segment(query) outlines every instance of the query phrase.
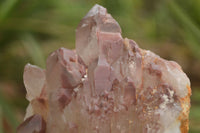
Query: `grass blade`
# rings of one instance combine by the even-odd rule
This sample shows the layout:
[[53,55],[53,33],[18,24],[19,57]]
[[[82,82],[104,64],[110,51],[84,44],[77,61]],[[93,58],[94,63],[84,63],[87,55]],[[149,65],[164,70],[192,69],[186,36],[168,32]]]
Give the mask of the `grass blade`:
[[17,127],[19,123],[18,122],[15,116],[13,111],[14,111],[10,105],[7,101],[2,94],[1,90],[0,93],[0,106],[2,110],[2,113],[9,122],[11,125],[14,131],[15,130],[16,130]]
[[33,36],[29,34],[25,34],[22,38],[22,42],[25,48],[28,52],[30,56],[31,57],[34,64],[44,68],[45,66],[45,60],[41,49],[38,43],[34,38]]
[[12,9],[16,4],[18,1],[19,0],[5,0],[2,4],[1,2],[0,11],[0,23],[5,19]]

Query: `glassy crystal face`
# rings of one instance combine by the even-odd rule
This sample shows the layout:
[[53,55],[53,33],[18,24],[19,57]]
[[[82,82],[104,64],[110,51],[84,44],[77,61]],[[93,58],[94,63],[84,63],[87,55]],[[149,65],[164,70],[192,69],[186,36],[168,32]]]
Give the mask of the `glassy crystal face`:
[[189,79],[177,63],[163,59],[150,51],[141,49],[134,41],[126,38],[122,38],[121,33],[121,29],[119,25],[106,10],[105,8],[99,5],[95,5],[81,21],[76,31],[76,50],[70,50],[61,48],[50,54],[47,60],[46,71],[29,64],[25,66],[24,75],[24,83],[27,90],[27,98],[30,103],[28,107],[24,122],[18,127],[18,133],[76,133],[184,133],[188,132],[188,119],[190,104],[190,98],[191,92]]

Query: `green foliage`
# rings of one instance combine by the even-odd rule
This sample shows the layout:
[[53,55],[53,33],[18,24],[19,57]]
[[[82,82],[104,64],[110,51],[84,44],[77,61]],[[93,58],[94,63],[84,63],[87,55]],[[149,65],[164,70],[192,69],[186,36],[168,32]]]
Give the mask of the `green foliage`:
[[200,106],[197,105],[200,105],[200,93],[199,89],[195,89],[193,92],[192,101],[190,117],[190,133],[198,133],[200,130],[200,126],[199,128],[200,122],[200,112],[199,114],[200,110]]
[[5,98],[2,94],[1,90],[0,92],[0,119],[1,117],[0,121],[1,119],[0,125],[1,123],[0,128],[0,132],[3,132],[2,123],[3,117],[5,117],[11,125],[12,127],[13,132],[15,130],[16,130],[17,127],[19,123],[16,118],[15,113],[11,106],[9,105],[11,105]]
[[22,36],[22,41],[24,42],[22,42],[25,48],[29,54],[30,57],[32,57],[33,63],[36,65],[40,66],[44,68],[45,66],[45,60],[43,54],[39,45],[35,39],[33,38],[34,37],[28,34],[26,34]]

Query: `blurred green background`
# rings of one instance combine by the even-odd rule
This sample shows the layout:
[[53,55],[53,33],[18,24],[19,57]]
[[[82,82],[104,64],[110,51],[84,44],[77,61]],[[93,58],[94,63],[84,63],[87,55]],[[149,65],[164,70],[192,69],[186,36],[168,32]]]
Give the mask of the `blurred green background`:
[[25,90],[22,77],[25,64],[29,62],[33,64],[38,65],[43,68],[45,67],[45,60],[50,53],[60,47],[73,48],[75,47],[75,30],[79,22],[83,17],[95,3],[102,5],[108,9],[108,10],[119,23],[121,25],[123,37],[127,37],[135,40],[141,48],[149,49],[164,58],[177,61],[183,68],[183,69],[191,79],[193,95],[192,96],[192,104],[190,116],[190,133],[200,133],[200,0],[0,0],[0,133],[14,133],[16,128],[23,119],[26,107],[28,103],[25,99]]

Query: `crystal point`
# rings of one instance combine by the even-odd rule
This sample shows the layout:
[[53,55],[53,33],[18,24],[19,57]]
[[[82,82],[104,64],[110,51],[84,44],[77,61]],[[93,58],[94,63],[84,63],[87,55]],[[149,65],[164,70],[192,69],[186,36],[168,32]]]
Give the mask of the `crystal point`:
[[26,114],[24,123],[18,129],[18,133],[31,132],[35,131],[40,132],[44,129],[41,125],[44,120],[46,133],[184,133],[188,132],[188,118],[190,106],[190,97],[191,93],[190,82],[188,78],[177,63],[163,59],[157,55],[150,51],[141,49],[135,41],[121,37],[121,29],[118,23],[112,17],[105,8],[99,5],[95,5],[80,22],[76,31],[76,50],[70,50],[61,48],[50,54],[47,60],[46,71],[31,65],[26,66],[24,72],[24,83],[27,90],[27,98],[30,102]]
[[32,116],[28,118],[23,122],[25,123],[23,123],[19,126],[17,130],[18,130],[17,133],[45,133],[46,131],[46,123],[40,115],[35,114],[35,115]]
[[[120,33],[121,33],[121,29],[118,23],[113,19],[111,15],[107,13],[107,10],[103,7],[99,5],[96,4],[87,14],[81,21],[76,31],[76,49],[77,53],[86,65],[88,65],[93,61],[98,58],[98,53],[100,52],[101,48],[99,48],[99,41],[101,41],[106,40],[106,35],[109,35],[113,37],[107,37],[108,41],[113,38],[116,37],[121,36]],[[104,35],[105,36],[101,36],[105,39],[102,40],[100,34]],[[117,41],[118,41],[118,39],[114,40]]]

